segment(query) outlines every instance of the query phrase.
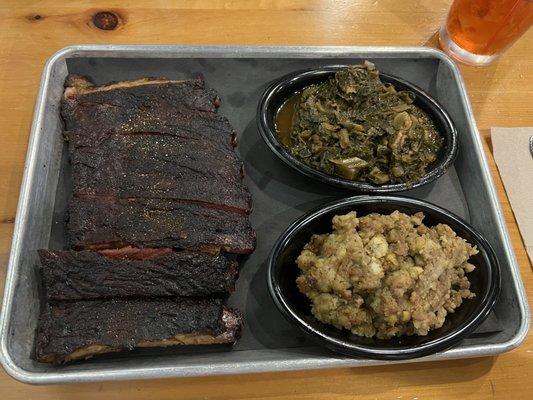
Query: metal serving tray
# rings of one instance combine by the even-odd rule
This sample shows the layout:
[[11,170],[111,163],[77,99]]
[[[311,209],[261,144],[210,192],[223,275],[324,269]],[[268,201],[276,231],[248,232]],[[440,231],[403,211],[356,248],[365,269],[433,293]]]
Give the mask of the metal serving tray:
[[[262,141],[256,127],[256,107],[260,95],[270,81],[292,71],[331,64],[356,63],[368,59],[384,72],[404,78],[427,91],[446,108],[459,130],[459,152],[455,167],[434,183],[403,194],[431,201],[464,217],[486,237],[494,248],[501,264],[503,280],[501,296],[492,314],[476,332],[453,349],[411,362],[492,355],[511,350],[523,341],[529,326],[529,312],[519,271],[460,73],[452,61],[441,52],[427,48],[361,47],[259,47],[107,46],[86,45],[66,48],[53,55],[46,64],[37,101],[15,225],[2,309],[0,354],[2,363],[7,372],[18,380],[35,384],[204,375],[372,365],[386,363],[382,361],[344,357],[315,346],[283,318],[269,297],[266,284],[265,261],[274,241],[291,222],[309,209],[332,199],[353,194],[315,182],[297,173],[278,160]],[[194,348],[141,349],[129,353],[112,355],[61,367],[54,367],[34,361],[32,355],[40,301],[39,283],[36,272],[36,249],[64,247],[63,222],[70,185],[68,165],[59,116],[59,103],[66,73],[89,75],[98,83],[149,76],[157,76],[178,79],[203,74],[208,85],[218,90],[222,100],[221,113],[227,116],[238,132],[240,153],[245,163],[246,182],[253,194],[255,209],[251,218],[257,232],[258,246],[254,254],[244,259],[236,291],[229,303],[244,312],[245,324],[242,338],[233,349],[216,347]]]

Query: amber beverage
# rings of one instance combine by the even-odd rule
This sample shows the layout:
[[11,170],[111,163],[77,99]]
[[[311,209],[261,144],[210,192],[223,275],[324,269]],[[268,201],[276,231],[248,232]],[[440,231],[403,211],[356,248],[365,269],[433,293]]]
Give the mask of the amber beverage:
[[479,65],[490,63],[509,47],[522,35],[526,32],[533,23],[533,0],[455,0],[450,9],[446,24],[441,28],[440,35],[441,47],[455,58],[468,64]]

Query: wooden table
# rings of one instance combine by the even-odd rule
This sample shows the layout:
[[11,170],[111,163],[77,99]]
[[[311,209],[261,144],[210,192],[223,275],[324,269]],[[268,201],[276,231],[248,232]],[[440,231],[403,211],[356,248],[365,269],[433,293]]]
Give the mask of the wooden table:
[[[118,1],[60,1],[49,0],[33,1],[4,0],[0,6],[0,203],[0,265],[4,270],[7,261],[34,103],[44,62],[54,51],[71,44],[91,43],[170,44],[382,45],[436,46],[435,33],[444,20],[450,0],[337,0],[185,1],[132,1],[123,9]],[[498,357],[405,365],[234,376],[35,387],[19,383],[0,371],[0,391],[2,399],[81,399],[97,397],[101,399],[161,399],[166,398],[197,399],[249,398],[306,399],[370,399],[381,398],[409,400],[447,398],[476,399],[496,398],[509,399],[530,398],[533,387],[533,333],[518,349]],[[490,153],[489,128],[493,126],[533,126],[533,32],[529,32],[502,58],[491,66],[482,68],[462,67],[478,125],[487,144],[486,148],[529,297],[533,299],[533,275],[514,218]],[[92,16],[99,11],[111,11],[120,16],[118,26],[111,30],[97,29],[92,22]],[[104,20],[102,27],[112,28],[112,21]]]

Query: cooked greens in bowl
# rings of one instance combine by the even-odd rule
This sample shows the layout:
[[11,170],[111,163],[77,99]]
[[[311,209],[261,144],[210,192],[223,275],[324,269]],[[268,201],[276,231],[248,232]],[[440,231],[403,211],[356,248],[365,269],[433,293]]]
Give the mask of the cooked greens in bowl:
[[368,61],[364,65],[355,65],[339,71],[325,82],[309,86],[303,90],[293,107],[293,117],[287,147],[291,154],[313,168],[348,179],[378,184],[393,183],[414,183],[426,174],[428,166],[435,160],[443,140],[432,121],[425,112],[413,104],[415,94],[408,90],[397,91],[392,84],[381,83],[378,70]]
[[259,130],[268,146],[286,163],[304,174],[333,185],[365,192],[389,192],[405,190],[420,186],[439,177],[453,164],[457,149],[456,131],[450,118],[440,105],[421,89],[401,79],[379,72],[371,62],[358,65],[342,66],[331,66],[290,74],[273,83],[264,93],[259,104],[258,115]]

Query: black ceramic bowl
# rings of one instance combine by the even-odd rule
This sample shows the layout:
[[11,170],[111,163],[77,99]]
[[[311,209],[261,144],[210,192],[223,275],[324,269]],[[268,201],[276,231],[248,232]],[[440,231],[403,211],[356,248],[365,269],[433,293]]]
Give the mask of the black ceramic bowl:
[[[293,323],[309,335],[312,340],[334,351],[349,355],[378,359],[397,360],[421,357],[449,348],[473,332],[487,316],[495,303],[500,289],[500,272],[498,262],[490,245],[486,240],[462,219],[443,209],[427,202],[403,197],[381,196],[357,196],[336,201],[309,212],[291,225],[275,244],[268,261],[268,284],[271,295],[279,310]],[[444,324],[441,328],[432,331],[426,336],[404,336],[387,340],[361,337],[320,322],[311,315],[309,299],[299,292],[295,281],[299,273],[295,260],[312,235],[330,232],[332,216],[355,211],[359,217],[373,212],[389,214],[395,210],[409,214],[421,211],[425,214],[424,223],[428,226],[444,223],[449,225],[458,235],[477,246],[479,253],[469,259],[477,268],[467,275],[471,283],[471,289],[477,296],[472,299],[468,299],[453,313],[448,315]]]
[[338,65],[292,73],[281,78],[269,86],[263,94],[258,105],[257,122],[259,130],[265,142],[278,157],[294,169],[310,177],[331,185],[364,193],[388,193],[412,189],[426,184],[442,176],[453,163],[457,153],[457,133],[453,123],[443,107],[420,88],[399,78],[386,74],[380,73],[380,79],[385,83],[391,83],[399,90],[410,90],[416,94],[414,104],[427,113],[444,139],[444,143],[435,160],[428,168],[427,174],[418,181],[408,185],[403,183],[379,185],[363,182],[354,181],[327,174],[312,168],[291,155],[279,141],[275,125],[275,121],[278,110],[289,97],[308,86],[324,82],[338,71],[347,67],[346,65]]

